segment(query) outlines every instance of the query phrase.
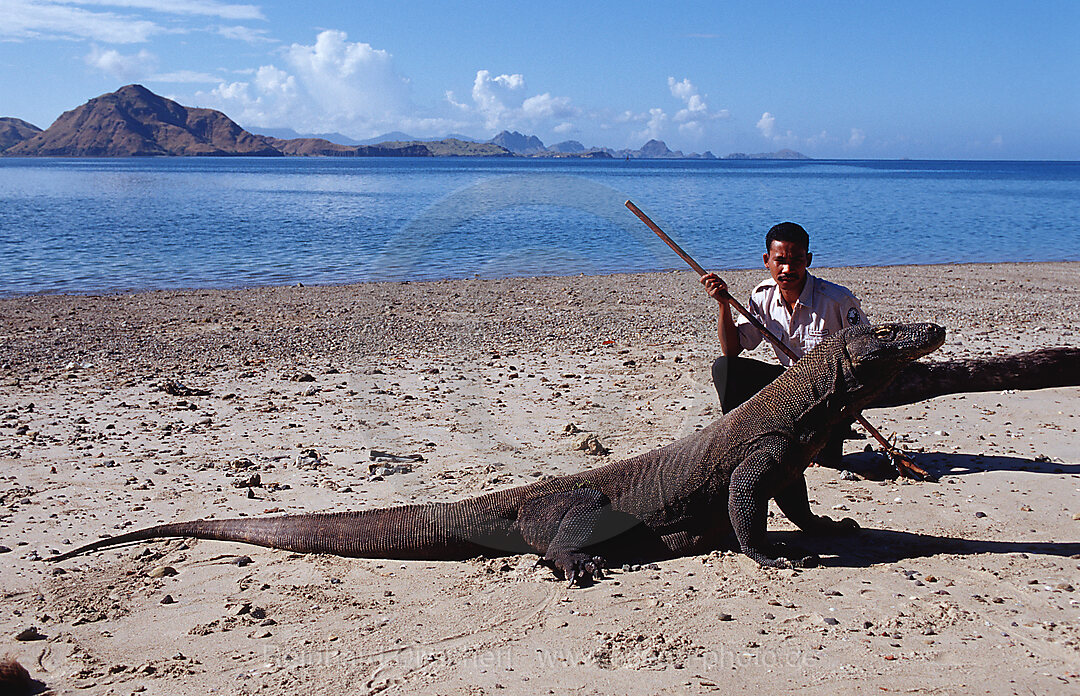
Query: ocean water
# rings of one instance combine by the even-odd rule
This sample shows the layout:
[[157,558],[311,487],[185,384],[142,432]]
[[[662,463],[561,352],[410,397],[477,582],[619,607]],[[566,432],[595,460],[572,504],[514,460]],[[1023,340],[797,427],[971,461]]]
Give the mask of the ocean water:
[[147,289],[343,283],[360,281],[587,274],[683,268],[683,263],[622,205],[631,198],[707,269],[759,268],[766,230],[778,221],[795,220],[809,231],[816,266],[1080,260],[1080,162],[826,161],[621,161],[489,159],[320,159],[314,158],[0,159],[0,294],[121,292]]

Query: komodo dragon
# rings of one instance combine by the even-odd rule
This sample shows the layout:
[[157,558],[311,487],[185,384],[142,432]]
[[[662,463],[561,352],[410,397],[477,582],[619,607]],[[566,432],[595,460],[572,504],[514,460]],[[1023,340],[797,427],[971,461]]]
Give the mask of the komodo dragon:
[[[790,567],[817,563],[814,555],[792,560],[775,555],[766,540],[767,500],[774,498],[785,515],[803,530],[814,533],[843,533],[859,528],[853,519],[835,521],[810,511],[803,472],[836,427],[879,397],[905,366],[943,345],[945,329],[931,323],[851,327],[829,338],[750,400],[700,431],[665,447],[593,470],[453,502],[405,505],[374,510],[170,523],[102,539],[53,558],[60,561],[95,549],[147,539],[182,537],[242,542],[305,553],[326,553],[351,557],[433,560],[460,560],[481,555],[538,552],[555,573],[572,584],[602,577],[605,556],[658,558],[699,553],[723,546],[733,531],[742,552],[764,566]],[[934,387],[924,374],[922,388],[930,397]]]

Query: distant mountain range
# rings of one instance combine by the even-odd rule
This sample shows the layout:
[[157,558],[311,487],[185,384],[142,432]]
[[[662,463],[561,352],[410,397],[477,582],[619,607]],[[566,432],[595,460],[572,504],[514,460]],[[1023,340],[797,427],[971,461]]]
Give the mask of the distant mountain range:
[[[440,139],[423,139],[396,132],[359,142],[339,133],[302,135],[290,129],[260,129],[260,134],[247,131],[218,110],[186,107],[134,83],[90,100],[75,109],[63,113],[46,131],[17,118],[0,118],[0,156],[109,157],[148,156],[251,156],[270,157],[293,156],[373,157],[385,156],[426,157],[434,156],[503,157],[513,156],[640,159],[717,158],[710,152],[685,154],[670,150],[663,141],[650,140],[638,150],[615,150],[597,147],[588,148],[573,139],[547,147],[537,136],[504,130],[486,143],[455,133]],[[773,153],[727,155],[726,159],[810,159],[789,149]]]
[[0,153],[24,140],[28,139],[41,132],[40,128],[20,119],[8,117],[0,118]]

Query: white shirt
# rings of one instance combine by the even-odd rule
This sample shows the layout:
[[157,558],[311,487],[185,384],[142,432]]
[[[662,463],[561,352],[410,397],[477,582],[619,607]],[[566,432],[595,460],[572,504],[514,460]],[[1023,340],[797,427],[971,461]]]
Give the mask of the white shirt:
[[[826,337],[852,325],[869,322],[861,309],[858,299],[847,288],[816,277],[808,273],[806,284],[793,308],[789,311],[774,280],[770,277],[758,285],[752,292],[747,309],[775,335],[780,337],[800,358]],[[763,335],[740,313],[735,322],[739,333],[741,346],[748,351],[760,345]],[[794,361],[774,346],[777,359],[786,367]]]

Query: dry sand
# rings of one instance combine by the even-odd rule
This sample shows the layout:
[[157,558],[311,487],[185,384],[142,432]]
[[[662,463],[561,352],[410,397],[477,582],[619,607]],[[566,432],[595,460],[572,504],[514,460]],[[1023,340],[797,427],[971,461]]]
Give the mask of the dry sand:
[[[568,590],[528,556],[455,562],[406,562],[309,556],[221,542],[173,540],[113,549],[52,566],[38,559],[120,530],[185,519],[368,508],[412,501],[447,500],[589,468],[670,442],[719,416],[708,368],[717,353],[714,307],[690,273],[147,293],[123,296],[37,296],[0,300],[0,540],[1,646],[59,694],[504,693],[894,692],[971,693],[1080,693],[1080,461],[1076,452],[1080,388],[953,395],[866,415],[943,478],[936,484],[890,480],[879,456],[862,453],[865,441],[849,441],[844,464],[866,478],[847,481],[830,468],[807,471],[813,507],[824,514],[853,516],[865,529],[854,538],[807,542],[778,511],[770,518],[770,533],[823,553],[825,566],[800,572],[765,569],[725,550],[613,573],[595,587]],[[1032,348],[1079,344],[1080,263],[821,269],[820,275],[853,288],[873,320],[935,320],[950,329],[946,346],[929,359],[1009,353]],[[371,449],[424,456],[410,471],[369,478]],[[598,435],[612,455],[593,456],[571,449],[567,423]],[[211,391],[209,396],[170,396],[158,388],[166,378]],[[762,274],[756,271],[724,274],[742,297]],[[237,487],[258,473],[262,486]]]

